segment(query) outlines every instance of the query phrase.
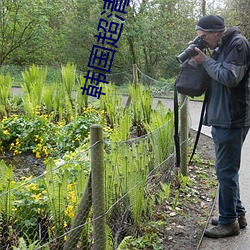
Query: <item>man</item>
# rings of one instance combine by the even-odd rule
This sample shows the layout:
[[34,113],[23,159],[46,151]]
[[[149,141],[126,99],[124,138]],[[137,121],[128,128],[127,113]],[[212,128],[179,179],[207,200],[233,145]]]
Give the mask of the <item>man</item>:
[[247,224],[245,216],[246,211],[241,202],[239,188],[239,174],[242,146],[249,129],[250,123],[250,79],[249,75],[250,53],[250,47],[248,41],[241,34],[240,30],[235,26],[225,31],[224,19],[219,16],[209,15],[201,18],[198,22],[195,28],[197,35],[204,39],[208,46],[213,52],[211,57],[206,56],[200,49],[194,48],[199,54],[192,58],[199,64],[203,64],[204,67],[211,79],[208,89],[208,99],[204,121],[204,125],[212,126],[212,136],[215,144],[216,160],[216,172],[219,183],[219,218],[212,220],[213,227],[205,231],[206,237],[218,238],[235,235],[239,235],[239,228],[245,228]]

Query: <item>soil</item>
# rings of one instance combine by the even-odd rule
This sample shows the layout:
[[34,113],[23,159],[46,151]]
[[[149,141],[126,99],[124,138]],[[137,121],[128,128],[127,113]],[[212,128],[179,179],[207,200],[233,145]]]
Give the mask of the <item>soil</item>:
[[[187,184],[185,188],[181,188],[177,183],[175,188],[179,189],[179,198],[177,207],[173,210],[173,202],[167,202],[162,206],[158,207],[158,210],[167,215],[167,227],[159,229],[158,235],[161,235],[164,243],[164,250],[192,250],[199,249],[207,223],[214,206],[217,192],[217,185],[218,185],[215,173],[214,162],[215,162],[214,145],[212,139],[205,135],[201,134],[197,148],[196,155],[194,161],[194,163],[189,166],[188,175],[191,180],[191,184]],[[196,132],[191,131],[191,137],[192,139],[190,145],[192,147]],[[172,194],[172,199],[168,200],[174,200],[177,194]]]
[[14,174],[14,177],[16,181],[20,179],[20,177],[24,177],[22,176],[28,177],[32,175],[33,176],[38,176],[44,173],[45,169],[45,166],[43,162],[43,159],[37,159],[34,154],[30,153],[24,153],[17,155],[13,155],[13,153],[11,152],[4,153],[6,154],[0,156],[0,161],[4,159],[5,164],[8,165],[12,165]]

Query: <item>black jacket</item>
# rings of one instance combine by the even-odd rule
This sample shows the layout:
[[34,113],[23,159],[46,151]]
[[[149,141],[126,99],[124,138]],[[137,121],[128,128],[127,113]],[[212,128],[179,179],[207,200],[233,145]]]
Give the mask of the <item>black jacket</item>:
[[203,64],[205,69],[211,78],[208,95],[208,101],[204,121],[204,125],[213,126],[217,126],[225,128],[236,128],[250,126],[250,74],[249,76],[250,68],[250,46],[248,40],[240,34],[240,30],[236,27],[233,27],[227,30],[222,38],[221,44],[218,49],[214,51],[212,57],[207,57]]

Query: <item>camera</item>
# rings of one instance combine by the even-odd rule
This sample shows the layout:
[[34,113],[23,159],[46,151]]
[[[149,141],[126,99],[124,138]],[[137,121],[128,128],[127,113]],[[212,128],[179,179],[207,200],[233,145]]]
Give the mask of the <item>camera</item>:
[[182,63],[189,58],[199,54],[195,51],[195,47],[200,48],[198,49],[202,50],[206,48],[207,48],[207,44],[201,37],[197,36],[183,52],[176,57],[179,63]]

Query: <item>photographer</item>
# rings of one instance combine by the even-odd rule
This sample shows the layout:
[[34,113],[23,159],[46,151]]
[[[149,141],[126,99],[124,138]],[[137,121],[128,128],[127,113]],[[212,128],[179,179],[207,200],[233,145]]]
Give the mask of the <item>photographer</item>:
[[248,41],[241,34],[240,30],[236,27],[232,27],[225,31],[224,19],[219,16],[209,15],[201,18],[198,22],[195,28],[198,36],[204,39],[210,49],[213,50],[212,57],[206,56],[200,49],[195,48],[198,55],[193,57],[197,64],[203,64],[204,67],[211,79],[209,85],[206,112],[203,123],[208,126],[212,126],[212,135],[215,146],[216,158],[216,172],[219,183],[219,219],[212,219],[212,224],[215,226],[205,231],[206,237],[219,238],[229,236],[238,235],[241,228],[245,228],[247,224],[245,216],[246,211],[242,204],[240,199],[239,182],[239,174],[242,146],[249,129],[250,123],[250,79],[249,75],[250,53],[250,49]]

